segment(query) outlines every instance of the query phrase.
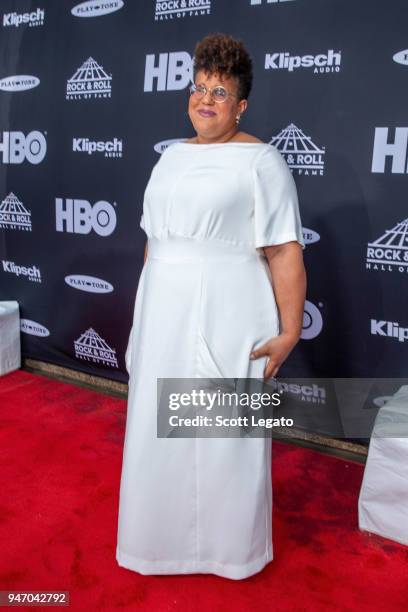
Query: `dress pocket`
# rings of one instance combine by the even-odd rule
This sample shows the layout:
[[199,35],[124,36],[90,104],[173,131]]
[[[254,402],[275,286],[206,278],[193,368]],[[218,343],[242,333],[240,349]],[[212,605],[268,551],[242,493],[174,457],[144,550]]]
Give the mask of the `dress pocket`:
[[199,328],[198,333],[198,337],[196,361],[196,368],[197,376],[201,378],[228,378],[226,368],[219,355],[216,354],[214,348],[210,347],[209,344],[202,331]]

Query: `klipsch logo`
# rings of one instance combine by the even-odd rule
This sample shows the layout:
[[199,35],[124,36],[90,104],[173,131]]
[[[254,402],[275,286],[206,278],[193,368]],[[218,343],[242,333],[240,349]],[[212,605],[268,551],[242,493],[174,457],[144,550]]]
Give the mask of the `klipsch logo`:
[[390,272],[395,271],[400,272],[408,272],[408,218],[396,224],[393,228],[387,230],[378,238],[374,242],[368,243],[367,250],[366,265],[366,269],[370,270],[385,271]]
[[16,92],[28,90],[33,88],[39,85],[40,79],[37,77],[29,75],[12,75],[14,76],[5,77],[0,80],[0,90],[12,92]]
[[291,170],[296,172],[300,175],[323,175],[324,171],[324,162],[325,148],[317,146],[312,140],[310,136],[306,136],[297,126],[292,123],[271,139],[269,144],[274,145],[283,156]]
[[39,269],[34,265],[29,267],[18,265],[13,261],[2,260],[3,271],[13,274],[18,277],[21,276],[26,277],[28,280],[41,283],[41,273]]
[[183,51],[168,53],[160,53],[156,64],[156,54],[150,54],[146,55],[144,84],[144,91],[149,92],[153,91],[155,83],[157,91],[180,90],[187,87],[192,81],[192,59],[189,53]]
[[73,137],[73,152],[79,152],[86,153],[91,156],[95,153],[102,153],[104,157],[117,158],[122,157],[123,151],[123,143],[122,139],[117,139],[116,136],[113,140],[107,141],[94,141],[87,138],[77,138]]
[[92,206],[88,200],[65,198],[56,198],[55,202],[56,206],[56,231],[63,232],[81,234],[88,234],[93,230],[99,235],[104,237],[112,234],[116,226],[117,217],[114,207],[116,203],[113,205],[106,201],[98,201]]
[[113,291],[113,286],[108,282],[102,279],[86,275],[70,275],[65,277],[65,281],[70,287],[87,292],[96,293],[108,293]]
[[198,16],[209,15],[211,10],[211,0],[156,0],[155,7],[155,21],[174,19],[173,18],[193,17]]
[[286,70],[289,72],[302,68],[313,68],[313,73],[317,74],[326,73],[339,72],[341,63],[341,51],[336,52],[332,49],[328,49],[327,54],[305,55],[301,56],[297,55],[292,55],[288,52],[267,53],[265,56],[265,70]]
[[375,129],[372,164],[372,173],[385,173],[385,167],[387,157],[391,162],[391,173],[402,174],[408,172],[407,156],[408,146],[408,127],[396,127],[394,140],[388,143],[388,127],[376,127]]
[[25,208],[14,193],[11,192],[0,204],[0,228],[5,229],[16,229],[26,231],[32,231],[31,218],[31,212]]
[[125,3],[121,0],[88,0],[77,5],[71,9],[72,15],[79,17],[95,17],[105,15],[116,11],[122,8]]
[[74,341],[75,355],[78,358],[87,360],[117,368],[118,366],[116,355],[116,350],[111,348],[106,342],[93,328],[90,328],[85,332],[75,341]]
[[0,145],[1,162],[5,164],[21,164],[26,160],[32,164],[39,164],[45,157],[47,149],[47,144],[44,135],[38,131],[34,131],[30,132],[26,135],[19,131],[5,131],[1,134],[3,139]]
[[398,322],[394,322],[382,320],[370,319],[370,330],[372,335],[377,335],[396,339],[400,342],[408,341],[408,327],[402,327]]
[[111,86],[112,76],[107,74],[101,65],[100,65],[90,56],[80,67],[71,78],[67,80],[66,97],[67,100],[73,100],[93,98],[111,98]]
[[302,328],[301,337],[302,339],[309,340],[314,338],[319,335],[322,329],[323,325],[323,321],[322,316],[318,308],[310,301],[306,300],[304,308],[303,324]]
[[50,336],[50,331],[44,326],[36,322],[29,319],[20,319],[20,328],[21,332],[31,335],[42,337]]
[[277,390],[281,393],[286,393],[294,397],[294,399],[309,403],[325,404],[326,402],[327,393],[325,387],[320,386],[315,383],[311,384],[286,383],[279,380],[277,380]]
[[36,11],[23,13],[15,13],[17,12],[7,13],[3,14],[3,26],[6,27],[11,26],[18,27],[22,24],[28,24],[29,27],[41,26],[44,22],[45,10],[38,8]]

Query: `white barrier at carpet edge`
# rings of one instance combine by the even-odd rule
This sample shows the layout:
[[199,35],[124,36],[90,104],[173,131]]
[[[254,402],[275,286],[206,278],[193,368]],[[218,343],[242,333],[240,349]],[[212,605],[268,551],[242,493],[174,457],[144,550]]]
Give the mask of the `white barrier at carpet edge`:
[[380,410],[375,421],[367,458],[358,504],[359,528],[398,542],[402,544],[408,545],[408,385],[403,385]]
[[17,301],[0,301],[0,375],[4,375],[21,367],[21,349],[20,326],[20,320],[19,305]]

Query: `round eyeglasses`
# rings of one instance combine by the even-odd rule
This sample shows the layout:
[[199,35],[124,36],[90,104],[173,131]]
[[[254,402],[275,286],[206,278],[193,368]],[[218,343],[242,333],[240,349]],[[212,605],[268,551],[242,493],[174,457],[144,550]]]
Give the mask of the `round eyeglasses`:
[[208,90],[212,98],[215,102],[220,103],[225,102],[229,96],[237,98],[234,94],[232,94],[226,90],[223,86],[216,86],[212,88],[207,89],[204,85],[197,85],[193,83],[189,88],[190,95],[193,95],[199,99],[203,98],[207,93]]

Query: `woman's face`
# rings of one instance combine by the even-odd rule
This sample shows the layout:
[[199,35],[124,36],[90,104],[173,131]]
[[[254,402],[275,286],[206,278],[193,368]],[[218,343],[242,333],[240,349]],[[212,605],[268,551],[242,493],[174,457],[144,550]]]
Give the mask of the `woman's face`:
[[[214,140],[221,139],[230,133],[235,133],[237,124],[236,119],[237,115],[241,115],[246,108],[247,104],[246,100],[238,101],[238,80],[234,77],[222,77],[215,73],[210,75],[201,70],[196,73],[195,86],[204,85],[207,90],[206,95],[200,98],[197,94],[192,94],[189,99],[188,113],[194,127],[198,135],[207,140]],[[219,103],[214,101],[210,95],[209,90],[221,84],[232,96],[228,96],[224,102]]]

